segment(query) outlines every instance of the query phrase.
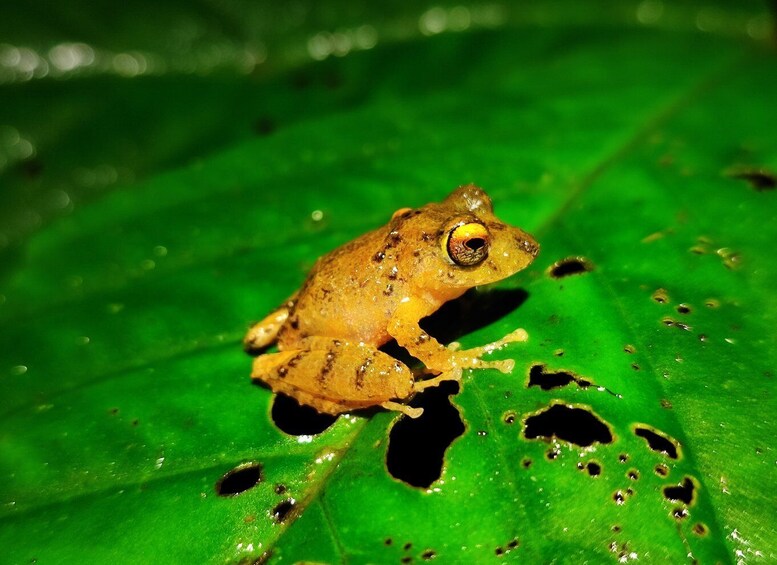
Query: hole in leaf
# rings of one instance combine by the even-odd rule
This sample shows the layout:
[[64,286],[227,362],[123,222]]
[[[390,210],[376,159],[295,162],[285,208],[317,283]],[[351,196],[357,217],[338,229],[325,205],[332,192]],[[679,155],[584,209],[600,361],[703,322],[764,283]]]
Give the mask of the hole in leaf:
[[281,484],[277,484],[274,489],[275,493],[280,495],[285,493],[287,489],[286,485]]
[[675,327],[687,331],[691,331],[692,327],[689,325],[675,320],[670,317],[665,317],[661,320],[663,324],[668,327]]
[[682,484],[673,486],[664,487],[663,492],[665,498],[672,501],[680,501],[688,505],[692,504],[694,497],[695,486],[691,478],[686,476],[683,480]]
[[421,554],[422,559],[427,560],[431,560],[435,558],[436,557],[436,553],[434,550],[428,549]]
[[516,417],[515,413],[511,412],[509,412],[504,415],[503,419],[504,423],[509,425],[514,423]]
[[533,462],[532,461],[530,458],[524,458],[521,463],[522,467],[526,469],[527,469],[531,467]]
[[559,279],[568,276],[580,274],[592,271],[594,267],[593,263],[586,258],[577,256],[579,257],[570,257],[562,259],[554,263],[548,270],[548,274],[553,278]]
[[739,180],[743,180],[749,183],[751,187],[758,192],[777,189],[777,176],[773,173],[764,169],[744,169],[730,174],[731,177]]
[[673,509],[672,513],[672,517],[676,520],[680,521],[688,517],[689,515],[687,508],[682,507]]
[[677,312],[681,314],[689,314],[693,311],[692,310],[690,306],[686,304],[681,304],[676,307]]
[[635,481],[639,479],[639,473],[637,469],[630,469],[627,473],[627,477],[631,480]]
[[625,503],[626,499],[626,493],[620,490],[619,490],[614,493],[612,498],[617,505],[621,505]]
[[499,546],[495,549],[495,555],[500,557],[511,552],[511,551],[519,546],[519,539],[515,538],[509,542],[505,547]]
[[669,472],[669,470],[668,466],[662,463],[657,465],[656,466],[654,470],[655,474],[659,476],[664,477],[668,476]]
[[311,407],[299,404],[296,400],[279,392],[274,398],[271,413],[272,420],[280,430],[290,435],[315,435],[321,433],[331,426],[337,420],[336,416],[320,413]]
[[415,487],[427,488],[441,476],[444,454],[454,440],[464,433],[465,429],[459,411],[452,405],[449,396],[458,393],[460,387],[454,382],[443,382],[440,386],[428,389],[422,394],[416,396],[411,402],[412,406],[423,407],[424,413],[417,419],[403,418],[396,422],[390,431],[386,462],[389,473],[395,478]]
[[706,525],[702,523],[696,523],[692,528],[692,532],[697,535],[700,536],[706,536],[709,530],[708,529]]
[[535,364],[530,367],[528,387],[538,386],[544,391],[562,387],[574,382],[581,388],[586,388],[591,385],[591,382],[583,378],[579,377],[568,371],[548,371],[545,364]]
[[261,480],[261,474],[262,468],[261,464],[252,462],[242,464],[227,472],[216,482],[215,489],[218,495],[223,496],[236,496],[256,486]]
[[641,425],[636,425],[633,430],[636,435],[645,439],[652,450],[664,454],[673,459],[678,459],[680,450],[678,442],[665,434],[653,428]]
[[539,438],[547,440],[557,438],[581,447],[587,447],[597,442],[605,444],[613,442],[613,436],[607,424],[597,416],[589,409],[574,407],[561,404],[555,404],[525,419],[524,436],[528,439],[535,439]]
[[291,498],[277,504],[270,512],[271,516],[275,522],[280,523],[286,520],[290,512],[292,511],[296,504],[296,499]]
[[601,465],[595,462],[590,462],[586,465],[586,469],[589,475],[593,477],[597,476],[601,474]]

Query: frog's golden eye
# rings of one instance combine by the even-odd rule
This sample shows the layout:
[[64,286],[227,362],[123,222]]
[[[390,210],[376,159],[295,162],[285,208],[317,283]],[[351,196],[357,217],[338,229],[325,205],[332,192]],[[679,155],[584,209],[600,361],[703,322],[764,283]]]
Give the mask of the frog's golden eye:
[[486,227],[479,223],[473,222],[458,225],[449,232],[446,243],[446,250],[451,260],[455,263],[462,266],[473,266],[485,260],[488,254],[490,239],[490,235]]

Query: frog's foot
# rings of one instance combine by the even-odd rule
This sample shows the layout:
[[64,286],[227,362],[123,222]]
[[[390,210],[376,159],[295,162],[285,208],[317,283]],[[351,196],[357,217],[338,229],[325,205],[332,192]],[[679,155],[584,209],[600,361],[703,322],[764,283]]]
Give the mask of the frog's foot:
[[461,350],[458,342],[451,343],[448,348],[456,365],[463,368],[491,368],[496,369],[504,373],[511,373],[515,364],[514,360],[510,359],[491,361],[482,360],[481,357],[502,348],[509,343],[518,342],[524,342],[528,340],[528,334],[524,329],[519,328],[497,341],[478,347],[465,350]]
[[387,401],[380,404],[380,406],[388,410],[396,411],[401,412],[405,415],[411,418],[415,419],[421,416],[424,410],[421,408],[411,407],[407,405],[391,401]]
[[268,315],[265,319],[253,325],[246,334],[243,341],[244,346],[244,350],[250,354],[255,354],[259,353],[275,341],[278,334],[281,328],[286,321],[289,315],[289,310],[285,307],[281,307]]

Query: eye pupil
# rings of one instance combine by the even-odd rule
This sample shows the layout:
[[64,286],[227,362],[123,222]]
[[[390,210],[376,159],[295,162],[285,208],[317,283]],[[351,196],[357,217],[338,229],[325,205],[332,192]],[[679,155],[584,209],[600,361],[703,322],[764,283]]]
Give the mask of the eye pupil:
[[484,247],[486,243],[483,238],[470,238],[465,244],[470,250],[475,251],[479,250]]

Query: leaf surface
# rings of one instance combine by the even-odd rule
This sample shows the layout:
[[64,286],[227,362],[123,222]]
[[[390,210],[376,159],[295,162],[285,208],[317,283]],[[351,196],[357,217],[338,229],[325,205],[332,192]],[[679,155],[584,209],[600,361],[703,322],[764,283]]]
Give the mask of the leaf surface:
[[[25,81],[15,73],[0,89],[15,104],[2,107],[5,202],[0,299],[0,431],[0,540],[7,562],[235,562],[269,557],[272,562],[394,562],[406,559],[469,563],[516,556],[527,562],[627,561],[682,562],[689,554],[703,563],[775,559],[775,344],[777,270],[771,254],[777,235],[776,147],[777,62],[772,48],[751,39],[769,21],[758,4],[697,10],[692,4],[645,13],[660,3],[643,2],[594,19],[605,3],[569,4],[568,10],[462,7],[423,12],[397,3],[380,25],[376,13],[355,10],[340,17],[310,8],[301,25],[262,30],[272,50],[249,76],[214,64],[199,75],[185,75],[175,51],[159,39],[166,18],[143,25],[128,11],[125,36],[101,37],[88,14],[65,36],[29,23],[29,36],[7,35],[14,42],[90,41],[96,54],[143,48],[167,62],[169,70],[128,78],[123,67]],[[458,394],[437,393],[443,429],[462,421],[465,431],[446,449],[440,478],[426,488],[410,486],[387,471],[387,451],[400,448],[398,415],[385,412],[344,416],[320,434],[287,435],[272,422],[272,393],[249,383],[250,360],[240,349],[243,330],[298,288],[317,256],[387,221],[394,210],[442,199],[453,187],[472,180],[489,191],[499,217],[536,235],[543,250],[531,268],[493,287],[479,289],[442,313],[441,329],[466,347],[481,345],[524,326],[531,339],[493,354],[517,360],[513,374],[470,370]],[[305,64],[293,49],[323,29],[353,38],[367,21],[378,44]],[[172,21],[186,8],[210,46],[218,43],[216,28],[238,46],[248,26],[233,12],[214,15],[198,4],[170,9]],[[249,463],[262,470],[259,483],[236,496],[218,496],[217,485],[225,474]],[[21,138],[34,141],[34,154],[18,153]],[[602,426],[612,437],[585,445]],[[52,30],[69,16],[49,15]],[[545,427],[536,418],[555,406]],[[410,435],[435,429],[428,421]]]

